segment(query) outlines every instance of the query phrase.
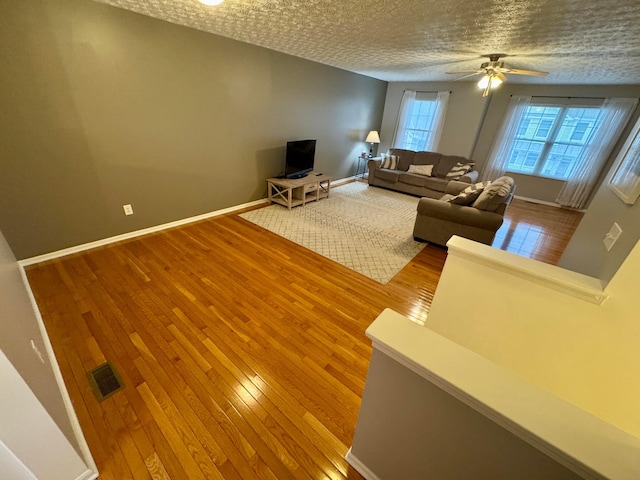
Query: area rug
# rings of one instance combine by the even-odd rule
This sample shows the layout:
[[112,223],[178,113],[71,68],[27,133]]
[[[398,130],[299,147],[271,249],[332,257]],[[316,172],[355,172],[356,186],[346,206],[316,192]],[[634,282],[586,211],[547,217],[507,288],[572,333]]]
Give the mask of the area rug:
[[329,198],[290,209],[276,204],[242,214],[241,217],[383,284],[387,283],[416,255],[424,248],[425,244],[414,241],[412,233],[415,220],[418,198],[374,187],[361,182],[354,182],[331,189]]

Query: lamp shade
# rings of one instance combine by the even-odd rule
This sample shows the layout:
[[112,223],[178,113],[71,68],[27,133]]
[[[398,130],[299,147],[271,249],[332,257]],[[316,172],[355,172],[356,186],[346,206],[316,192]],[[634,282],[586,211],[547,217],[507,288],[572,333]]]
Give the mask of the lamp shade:
[[365,142],[380,144],[380,139],[379,135],[377,131],[370,131],[366,138]]

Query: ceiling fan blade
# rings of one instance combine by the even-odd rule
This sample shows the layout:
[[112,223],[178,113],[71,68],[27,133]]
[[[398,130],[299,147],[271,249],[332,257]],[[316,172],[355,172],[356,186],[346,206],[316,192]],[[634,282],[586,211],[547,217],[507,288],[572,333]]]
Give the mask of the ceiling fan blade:
[[475,73],[479,73],[484,72],[484,69],[475,69],[477,70],[472,70],[456,71],[452,71],[444,72],[447,74],[456,74]]
[[501,69],[502,72],[510,74],[524,75],[535,76],[540,76],[540,77],[549,75],[548,74],[548,72],[534,71],[516,69],[504,68],[506,69]]
[[[477,75],[483,74],[486,72],[482,71],[477,71],[473,73],[470,73],[461,77],[455,79],[452,81],[458,81]],[[465,73],[463,72],[455,72],[458,73]]]

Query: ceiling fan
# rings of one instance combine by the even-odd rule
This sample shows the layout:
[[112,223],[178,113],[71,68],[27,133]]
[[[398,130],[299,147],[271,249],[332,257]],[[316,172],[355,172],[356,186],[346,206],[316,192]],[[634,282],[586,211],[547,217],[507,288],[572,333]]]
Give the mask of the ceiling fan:
[[486,97],[491,89],[497,87],[506,80],[505,74],[513,74],[535,76],[546,76],[548,72],[515,69],[504,67],[504,62],[500,61],[500,57],[506,57],[506,54],[492,54],[487,56],[490,61],[482,63],[480,69],[472,71],[467,71],[445,72],[448,74],[468,74],[454,80],[455,81],[482,74],[483,76],[478,83],[478,86],[483,89],[483,97]]

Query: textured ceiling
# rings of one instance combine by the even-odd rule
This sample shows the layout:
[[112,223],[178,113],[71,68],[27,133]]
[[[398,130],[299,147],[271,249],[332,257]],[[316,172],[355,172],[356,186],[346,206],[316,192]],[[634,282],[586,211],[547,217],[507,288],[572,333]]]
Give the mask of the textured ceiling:
[[175,23],[388,81],[438,81],[455,79],[456,75],[446,75],[445,71],[476,70],[485,59],[480,56],[495,53],[506,53],[505,66],[519,69],[548,71],[548,77],[509,76],[509,82],[563,84],[640,84],[640,0],[304,0],[227,0],[219,6],[207,7],[194,0],[98,0],[104,3]]

